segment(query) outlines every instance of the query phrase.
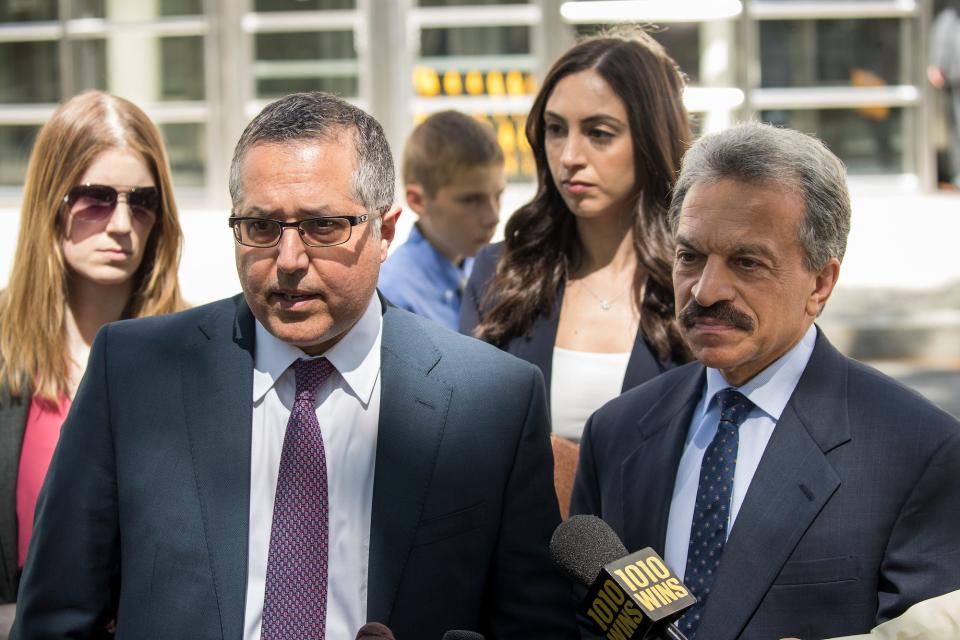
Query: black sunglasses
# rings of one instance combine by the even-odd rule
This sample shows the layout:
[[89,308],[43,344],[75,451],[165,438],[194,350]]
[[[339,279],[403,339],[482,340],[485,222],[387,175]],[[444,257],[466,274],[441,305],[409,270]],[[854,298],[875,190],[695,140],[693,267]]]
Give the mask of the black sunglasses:
[[120,194],[124,194],[132,215],[145,222],[153,219],[160,207],[160,190],[153,186],[149,187],[117,188],[107,185],[86,184],[73,186],[63,200],[71,209],[74,216],[85,221],[100,221],[108,219],[112,214],[118,201]]

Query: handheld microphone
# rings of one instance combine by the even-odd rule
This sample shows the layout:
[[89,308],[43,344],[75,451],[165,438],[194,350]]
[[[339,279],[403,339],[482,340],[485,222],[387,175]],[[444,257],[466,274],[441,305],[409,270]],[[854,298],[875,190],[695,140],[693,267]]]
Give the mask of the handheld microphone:
[[484,636],[476,632],[463,630],[451,630],[446,632],[441,640],[484,640]]
[[588,591],[579,612],[589,620],[595,632],[610,640],[640,640],[656,638],[675,640],[686,640],[685,636],[671,623],[696,603],[696,599],[653,549],[646,548],[629,555],[616,533],[601,519],[588,515],[576,515],[559,525],[552,536],[550,550],[554,562],[570,579],[587,587]]
[[397,640],[391,630],[381,623],[374,622],[365,624],[359,629],[355,640]]

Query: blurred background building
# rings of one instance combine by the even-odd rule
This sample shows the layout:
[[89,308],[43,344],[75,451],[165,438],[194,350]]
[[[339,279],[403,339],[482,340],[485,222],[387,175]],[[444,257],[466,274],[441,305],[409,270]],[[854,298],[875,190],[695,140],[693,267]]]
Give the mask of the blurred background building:
[[217,206],[225,204],[225,170],[233,144],[248,119],[270,100],[293,91],[322,89],[348,97],[380,118],[397,149],[414,123],[434,110],[456,108],[492,122],[506,153],[512,182],[530,181],[533,166],[522,133],[525,115],[544,70],[577,36],[623,20],[659,25],[655,35],[678,61],[691,82],[685,98],[700,131],[715,130],[735,120],[753,117],[819,134],[846,163],[853,175],[883,177],[884,184],[929,190],[936,185],[935,110],[932,90],[925,81],[926,41],[935,6],[932,0],[643,0],[633,2],[521,0],[4,0],[0,4],[0,184],[7,199],[16,199],[33,136],[60,100],[88,88],[100,88],[136,101],[161,125],[168,145],[181,201]]
[[[299,90],[332,90],[372,112],[384,125],[396,152],[416,122],[436,110],[455,108],[493,124],[505,153],[510,184],[504,203],[504,217],[531,195],[534,167],[523,133],[524,119],[545,69],[576,37],[622,21],[648,23],[690,79],[685,99],[699,132],[716,130],[741,119],[756,118],[819,135],[848,166],[855,198],[854,228],[837,298],[824,317],[847,352],[864,357],[919,360],[941,367],[960,367],[960,265],[954,244],[960,235],[960,195],[938,193],[938,151],[946,145],[940,98],[925,78],[930,25],[943,0],[576,0],[0,0],[0,215],[15,232],[21,185],[34,136],[59,101],[87,88],[103,89],[135,101],[160,125],[168,147],[186,234],[182,279],[187,297],[196,304],[238,291],[226,225],[228,164],[234,143],[250,118],[271,99]],[[6,279],[17,234],[0,235],[0,286]]]

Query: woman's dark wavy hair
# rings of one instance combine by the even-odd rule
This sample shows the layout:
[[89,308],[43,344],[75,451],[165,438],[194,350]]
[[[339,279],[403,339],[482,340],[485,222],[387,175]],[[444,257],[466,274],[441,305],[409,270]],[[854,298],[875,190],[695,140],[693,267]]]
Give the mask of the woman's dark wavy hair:
[[633,143],[635,178],[639,193],[633,222],[634,244],[638,262],[633,289],[643,335],[661,361],[685,362],[690,356],[676,325],[672,282],[673,242],[667,219],[670,194],[691,137],[687,113],[682,102],[683,78],[677,66],[660,44],[639,27],[619,28],[587,38],[568,50],[548,71],[526,121],[526,133],[537,165],[538,187],[535,197],[512,216],[505,227],[504,250],[481,304],[481,321],[474,333],[478,338],[501,346],[514,337],[529,333],[536,318],[552,307],[562,281],[580,266],[582,255],[574,217],[565,204],[551,176],[545,149],[544,113],[547,101],[559,81],[568,75],[591,69],[599,73],[625,104]]

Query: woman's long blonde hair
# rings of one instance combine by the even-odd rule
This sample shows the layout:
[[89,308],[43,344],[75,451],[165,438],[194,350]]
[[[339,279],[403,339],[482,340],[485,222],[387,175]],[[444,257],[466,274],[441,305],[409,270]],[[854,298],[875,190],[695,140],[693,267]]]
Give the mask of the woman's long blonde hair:
[[113,149],[127,149],[139,155],[148,166],[161,193],[161,206],[140,266],[134,276],[134,288],[122,317],[129,318],[173,312],[184,307],[177,278],[182,239],[167,156],[159,131],[142,110],[129,101],[98,91],[87,91],[62,104],[39,132],[32,152],[25,181],[17,247],[8,287],[0,296],[0,383],[16,397],[24,393],[54,401],[68,390],[71,362],[65,339],[65,318],[68,295],[68,273],[60,247],[65,233],[64,198],[100,153]]

